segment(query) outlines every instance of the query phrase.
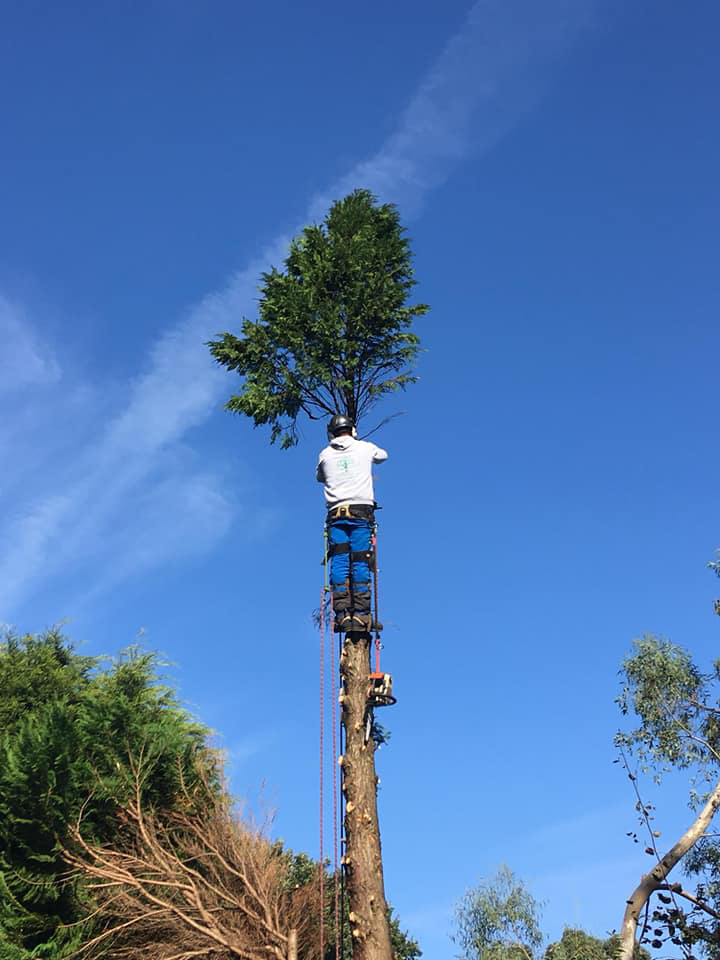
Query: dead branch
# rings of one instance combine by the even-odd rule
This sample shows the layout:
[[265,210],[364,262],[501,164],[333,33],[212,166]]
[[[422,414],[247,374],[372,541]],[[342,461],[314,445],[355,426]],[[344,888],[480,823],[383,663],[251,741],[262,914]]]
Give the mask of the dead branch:
[[292,889],[288,880],[289,856],[269,840],[264,830],[238,818],[228,797],[205,783],[201,793],[185,791],[179,808],[161,814],[145,808],[142,797],[143,760],[133,766],[134,786],[130,799],[118,812],[119,827],[114,845],[96,845],[85,838],[82,819],[74,826],[65,858],[83,879],[95,902],[87,917],[93,919],[93,935],[74,955],[81,960],[88,960],[102,953],[116,960],[192,960],[203,957],[213,960],[288,960],[298,949],[304,960],[316,959],[320,913],[315,882]]

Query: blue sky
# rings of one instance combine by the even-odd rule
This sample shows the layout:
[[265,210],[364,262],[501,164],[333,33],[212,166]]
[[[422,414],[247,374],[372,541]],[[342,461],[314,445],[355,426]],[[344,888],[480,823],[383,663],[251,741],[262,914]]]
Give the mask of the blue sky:
[[[378,475],[385,665],[394,675],[399,703],[387,717],[393,740],[378,756],[387,894],[429,958],[451,958],[451,907],[465,889],[507,861],[545,903],[545,928],[554,937],[567,922],[600,934],[619,925],[625,900],[647,863],[624,835],[635,827],[632,794],[613,760],[618,666],[635,636],[651,630],[689,646],[704,666],[716,655],[715,583],[705,566],[718,544],[716,413],[718,258],[717,5],[706,0],[683,6],[664,0],[494,0],[350,5],[155,1],[131,6],[114,2],[8,6],[0,42],[0,396],[0,500],[0,620],[30,632],[60,620],[85,652],[116,652],[137,637],[176,663],[171,675],[185,699],[227,747],[234,790],[263,796],[277,811],[275,831],[295,848],[317,851],[318,639],[309,616],[320,594],[323,504],[313,473],[324,430],[308,424],[300,446],[286,454],[220,407],[235,382],[211,364],[203,342],[254,312],[259,272],[282,258],[287,239],[350,188],[363,185],[397,204],[413,238],[419,298],[433,306],[417,327],[424,346],[418,385],[377,413],[405,412],[376,437],[391,453]],[[657,795],[660,827],[669,838],[687,818],[681,782]]]

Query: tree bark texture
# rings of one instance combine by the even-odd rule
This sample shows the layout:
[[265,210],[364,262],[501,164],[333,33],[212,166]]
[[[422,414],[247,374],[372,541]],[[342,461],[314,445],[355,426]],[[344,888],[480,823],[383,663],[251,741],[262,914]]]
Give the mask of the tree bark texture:
[[720,782],[713,790],[701,812],[688,829],[660,860],[651,872],[643,876],[640,883],[633,892],[627,902],[620,934],[620,951],[619,960],[633,960],[638,920],[639,915],[652,894],[656,891],[667,887],[666,878],[673,868],[704,834],[720,803]]
[[340,659],[342,720],[345,731],[345,753],[342,759],[342,788],[345,799],[345,866],[350,913],[349,918],[353,947],[353,960],[391,960],[391,948],[384,888],[379,824],[377,808],[377,779],[374,759],[375,745],[371,737],[365,744],[365,724],[371,637],[367,634],[353,634],[346,637]]

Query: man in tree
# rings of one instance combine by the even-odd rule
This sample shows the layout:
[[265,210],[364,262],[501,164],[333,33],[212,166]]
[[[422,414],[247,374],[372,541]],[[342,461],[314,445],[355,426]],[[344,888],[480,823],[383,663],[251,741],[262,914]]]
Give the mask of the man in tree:
[[376,445],[356,438],[354,425],[348,417],[338,413],[328,423],[329,444],[320,453],[316,474],[318,481],[324,483],[324,493],[328,510],[327,521],[329,543],[328,554],[331,561],[330,581],[337,632],[369,632],[372,628],[370,577],[372,560],[371,537],[375,506],[372,472],[372,466],[387,460],[387,453]]
[[[216,362],[241,376],[240,389],[226,402],[226,409],[251,418],[256,426],[271,426],[271,440],[288,449],[300,440],[298,419],[304,414],[312,420],[343,414],[350,421],[344,444],[352,437],[352,429],[381,399],[415,381],[413,369],[419,350],[419,338],[411,329],[413,321],[427,312],[427,305],[409,303],[414,281],[410,243],[393,204],[382,204],[367,190],[359,189],[333,204],[322,223],[308,226],[292,242],[283,267],[263,273],[257,320],[244,319],[240,336],[227,331],[208,344]],[[384,890],[373,739],[365,741],[371,621],[368,586],[370,569],[355,565],[355,577],[350,576],[350,555],[345,552],[346,572],[334,562],[333,584],[353,593],[368,593],[361,631],[354,634],[356,642],[343,645],[340,668],[343,689],[342,722],[345,734],[341,787],[346,799],[344,862],[354,960],[391,960],[392,950]],[[337,516],[335,506],[330,516],[331,536],[351,543],[345,550],[368,545],[374,507],[371,478],[368,472],[369,494],[361,496],[341,493],[336,507],[345,507],[346,516]],[[364,520],[363,540],[358,532],[336,521]],[[355,629],[352,602],[348,604],[346,625]],[[354,516],[363,505],[365,517]]]

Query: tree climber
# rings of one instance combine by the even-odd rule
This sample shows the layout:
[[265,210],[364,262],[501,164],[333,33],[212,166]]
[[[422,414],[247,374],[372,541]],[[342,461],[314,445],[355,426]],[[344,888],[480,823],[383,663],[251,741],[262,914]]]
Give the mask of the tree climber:
[[370,549],[375,506],[371,466],[387,459],[388,453],[372,443],[357,439],[353,422],[345,415],[335,415],[329,422],[327,430],[330,443],[320,453],[316,472],[317,480],[324,483],[324,493],[327,507],[328,555],[330,559],[330,585],[335,615],[335,630],[339,632],[368,632],[372,630],[370,575],[373,559]]

